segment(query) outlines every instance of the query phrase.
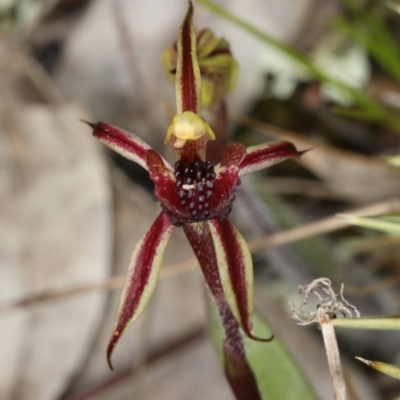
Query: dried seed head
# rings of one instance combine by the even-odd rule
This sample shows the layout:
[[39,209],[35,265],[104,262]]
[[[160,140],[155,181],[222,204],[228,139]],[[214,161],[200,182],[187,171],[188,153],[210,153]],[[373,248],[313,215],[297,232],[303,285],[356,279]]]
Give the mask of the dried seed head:
[[[303,303],[298,307],[296,307],[290,303],[292,310],[291,319],[295,324],[303,326],[316,322],[321,323],[336,317],[340,314],[349,317],[353,317],[353,313],[358,318],[360,314],[356,307],[352,305],[344,298],[343,293],[344,285],[341,286],[340,295],[337,295],[333,290],[331,282],[328,278],[320,278],[315,280],[305,287],[299,285],[299,293],[304,295]],[[310,293],[313,294],[318,298],[319,302],[317,309],[318,310],[307,313],[303,311],[303,307],[307,304]]]
[[[347,390],[341,366],[339,349],[336,338],[335,329],[331,320],[339,314],[346,316],[352,317],[354,312],[356,318],[360,316],[358,309],[343,298],[343,283],[340,292],[340,298],[334,291],[332,287],[331,282],[328,278],[320,278],[315,280],[305,287],[299,286],[299,293],[304,294],[304,299],[302,304],[297,309],[291,302],[292,311],[291,320],[298,325],[304,326],[315,322],[319,323],[322,333],[326,354],[334,391],[334,398],[337,400],[346,400],[347,396]],[[310,294],[314,294],[320,302],[317,306],[317,310],[307,314],[302,309],[307,303]]]

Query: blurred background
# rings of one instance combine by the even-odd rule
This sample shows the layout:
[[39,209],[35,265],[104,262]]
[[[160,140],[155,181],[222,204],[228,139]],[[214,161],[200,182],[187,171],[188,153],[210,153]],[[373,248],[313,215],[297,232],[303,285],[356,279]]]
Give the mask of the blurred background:
[[[0,400],[233,399],[207,331],[207,314],[202,277],[182,231],[177,228],[169,244],[157,289],[144,315],[123,338],[114,355],[114,373],[106,365],[105,349],[112,330],[116,307],[131,251],[159,212],[159,205],[152,200],[152,184],[144,170],[102,147],[81,120],[108,122],[139,135],[172,162],[172,155],[162,145],[171,116],[165,110],[174,108],[174,87],[167,81],[161,60],[162,51],[173,44],[187,7],[187,0],[2,0],[0,4]],[[302,303],[296,287],[320,276],[330,277],[336,289],[345,284],[345,296],[364,315],[399,314],[400,276],[400,237],[385,231],[352,227],[336,214],[391,215],[400,209],[400,13],[396,2],[321,0],[216,0],[218,4],[266,34],[262,39],[199,4],[195,8],[195,24],[198,29],[208,27],[228,40],[241,69],[237,88],[228,100],[232,126],[232,140],[251,145],[270,140],[290,140],[301,150],[313,148],[299,160],[285,162],[243,181],[231,218],[250,244],[255,267],[257,308],[320,399],[332,399],[333,395],[321,336],[316,326],[304,328],[291,324],[289,302]],[[397,331],[338,330],[339,343],[352,399],[400,399],[400,383],[353,360],[355,355],[400,365],[400,339]],[[277,360],[265,360],[266,374]]]

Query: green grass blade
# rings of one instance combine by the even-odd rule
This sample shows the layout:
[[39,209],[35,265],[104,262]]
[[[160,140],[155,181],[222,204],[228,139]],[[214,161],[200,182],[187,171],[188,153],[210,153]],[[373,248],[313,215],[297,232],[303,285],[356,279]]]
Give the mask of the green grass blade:
[[341,318],[333,319],[332,322],[334,326],[339,327],[357,329],[385,330],[400,330],[400,315],[388,315],[384,316],[376,316],[357,318]]
[[395,215],[391,216],[377,217],[361,217],[350,215],[341,215],[350,223],[354,225],[362,227],[376,230],[381,231],[388,233],[400,234],[400,217]]
[[372,100],[361,91],[337,80],[326,74],[315,65],[307,55],[292,47],[275,39],[250,23],[234,15],[212,1],[208,0],[197,0],[197,3],[208,9],[215,14],[234,24],[266,44],[273,47],[289,57],[316,79],[322,83],[329,84],[333,86],[339,90],[365,111],[364,115],[372,113],[376,118],[400,132],[400,119],[395,115],[384,108],[384,107]]
[[314,76],[318,77],[323,75],[312,63],[305,54],[304,54],[290,46],[277,40],[249,23],[229,12],[227,10],[213,2],[208,0],[197,0],[197,3],[212,11],[214,14],[219,16],[241,28],[259,39],[263,42],[281,51],[287,55],[292,59],[296,61]]
[[[395,12],[399,14],[400,14],[400,2],[398,0],[396,1],[389,1],[387,4],[388,8],[389,8]],[[400,400],[400,398],[398,399]]]
[[[244,338],[247,359],[253,369],[262,398],[266,400],[272,399],[287,400],[295,400],[299,399],[308,400],[314,400],[318,399],[297,365],[280,342],[279,338],[275,338],[272,342],[266,343],[259,342]],[[210,301],[210,329],[212,338],[220,356],[222,357],[222,343],[223,333],[219,319],[214,305]],[[267,337],[271,334],[271,330],[268,325],[264,322],[260,316],[255,315],[253,320],[254,330],[257,335]]]
[[385,156],[381,158],[389,164],[395,167],[400,167],[400,155],[396,155],[398,156]]
[[397,42],[392,35],[381,18],[373,11],[366,11],[365,7],[357,3],[353,0],[342,0],[346,6],[352,13],[357,20],[361,23],[369,37],[373,38],[377,44],[379,44],[387,49],[387,51],[393,53],[393,55],[397,55],[398,59],[400,56],[400,51],[399,46]]
[[381,66],[386,70],[389,75],[393,76],[396,80],[400,81],[400,56],[398,48],[392,48],[391,42],[377,38],[372,35],[371,30],[368,26],[365,27],[359,26],[343,18],[337,18],[334,24],[341,32],[362,46],[368,49],[370,53]]
[[377,361],[372,361],[364,359],[360,357],[355,357],[355,358],[369,366],[379,371],[396,379],[400,379],[400,366],[393,365],[384,363]]

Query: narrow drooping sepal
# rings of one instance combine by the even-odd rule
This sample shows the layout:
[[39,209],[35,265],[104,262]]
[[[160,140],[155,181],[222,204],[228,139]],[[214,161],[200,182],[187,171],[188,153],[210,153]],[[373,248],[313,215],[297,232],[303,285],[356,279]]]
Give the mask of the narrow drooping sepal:
[[210,200],[210,207],[213,211],[213,215],[221,219],[226,219],[231,211],[235,197],[236,186],[240,184],[239,173],[239,166],[246,153],[244,145],[239,143],[233,143],[226,151],[223,156],[220,164],[216,169],[217,176],[214,182],[213,193],[214,193]]
[[246,358],[245,349],[238,322],[234,316],[226,298],[222,283],[218,266],[218,262],[212,234],[211,235],[210,226],[208,222],[201,222],[194,224],[184,224],[183,226],[185,233],[198,260],[204,276],[207,285],[218,312],[220,321],[224,331],[223,346],[224,361],[225,373],[237,400],[261,400],[255,376]]
[[171,170],[166,167],[160,155],[155,151],[151,149],[146,153],[146,162],[150,177],[153,181],[155,185],[154,194],[155,198],[160,201],[160,205],[161,205],[172,224],[179,225],[179,221],[183,220],[184,216],[180,215],[183,214],[180,209],[180,200],[176,186],[176,180]]
[[88,123],[93,129],[93,135],[109,147],[126,158],[139,164],[144,168],[146,168],[145,155],[150,146],[134,134],[108,124],[101,122],[95,123],[97,124]]
[[281,141],[277,142],[271,142],[249,147],[246,150],[246,155],[240,165],[240,177],[248,174],[268,167],[293,157],[300,157],[304,152],[299,152],[292,143],[285,141]]
[[196,33],[192,22],[193,12],[193,4],[189,1],[189,8],[178,35],[177,46],[176,90],[177,108],[177,114],[181,114],[187,110],[201,116],[201,77],[196,52]]
[[149,230],[141,240],[136,245],[132,255],[120,300],[118,308],[114,330],[107,349],[107,357],[109,366],[112,370],[111,357],[114,349],[121,336],[129,327],[135,321],[136,321],[144,310],[155,288],[163,258],[165,248],[172,232],[173,226],[164,212],[161,212]]
[[267,341],[272,340],[272,337],[264,339],[256,337],[253,333],[252,328],[253,298],[254,296],[253,267],[251,255],[245,240],[229,220],[221,221],[217,219],[208,221],[210,232],[212,236],[217,259],[217,264],[222,285],[226,299],[233,313],[248,337],[256,340]]

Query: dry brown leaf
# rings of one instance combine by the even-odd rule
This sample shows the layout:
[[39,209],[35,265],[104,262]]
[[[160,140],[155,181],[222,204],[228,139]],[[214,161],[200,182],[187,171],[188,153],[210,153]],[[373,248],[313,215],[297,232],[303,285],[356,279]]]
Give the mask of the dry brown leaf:
[[0,42],[0,71],[1,75],[0,82],[0,88],[1,98],[9,103],[14,102],[27,102],[44,103],[61,104],[62,100],[62,96],[52,82],[51,79],[38,62],[23,49],[17,48],[13,42],[3,38]]
[[[50,108],[46,106],[8,106],[2,103],[0,109],[0,157],[2,161],[0,193],[0,258],[0,296],[2,301],[55,287],[60,288],[104,279],[108,276],[111,249],[110,200],[107,171],[98,146],[91,138],[85,126],[79,122],[79,118],[90,118],[86,110],[76,104]],[[1,316],[0,365],[0,399],[31,399],[51,400],[57,398],[68,383],[72,375],[81,365],[100,322],[105,296],[100,293],[93,293],[59,303],[24,311],[17,315]]]

